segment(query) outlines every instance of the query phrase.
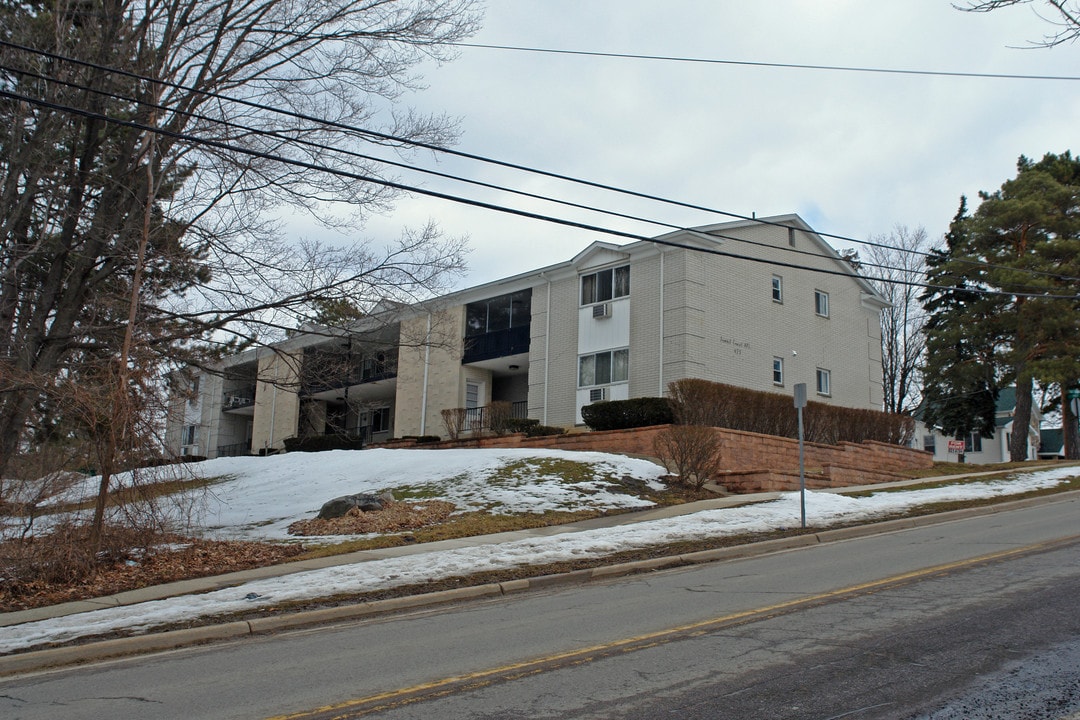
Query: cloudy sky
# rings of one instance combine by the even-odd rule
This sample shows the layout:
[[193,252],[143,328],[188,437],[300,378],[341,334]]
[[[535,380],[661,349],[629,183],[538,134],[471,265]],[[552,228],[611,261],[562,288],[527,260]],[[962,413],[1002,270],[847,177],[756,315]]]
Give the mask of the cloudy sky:
[[[944,233],[961,196],[995,189],[1014,174],[1017,156],[1074,150],[1080,116],[1080,81],[922,76],[576,56],[464,47],[453,63],[422,68],[428,89],[406,100],[418,108],[461,118],[459,150],[721,211],[760,216],[797,212],[819,231],[860,239],[888,233],[895,225],[924,226],[933,239]],[[759,3],[730,0],[492,0],[482,29],[470,43],[732,61],[1045,76],[1080,76],[1080,46],[1073,44],[1047,50],[1022,47],[1053,29],[1027,5],[986,14],[961,13],[947,0],[775,0]],[[469,273],[457,285],[469,286],[565,260],[595,240],[625,240],[417,196],[401,201],[393,214],[373,219],[364,231],[372,237],[396,237],[403,225],[435,219],[447,233],[470,237]],[[468,161],[443,158],[437,166],[440,171],[680,226],[725,221],[728,217],[593,190]],[[435,190],[652,237],[668,230],[667,226],[622,220],[453,183],[401,176]]]

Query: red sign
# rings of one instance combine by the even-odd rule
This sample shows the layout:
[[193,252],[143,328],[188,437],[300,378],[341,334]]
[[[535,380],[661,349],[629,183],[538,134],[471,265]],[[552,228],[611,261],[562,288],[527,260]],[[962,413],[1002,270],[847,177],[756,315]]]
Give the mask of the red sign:
[[953,453],[962,454],[965,450],[965,442],[962,440],[948,440],[948,452]]

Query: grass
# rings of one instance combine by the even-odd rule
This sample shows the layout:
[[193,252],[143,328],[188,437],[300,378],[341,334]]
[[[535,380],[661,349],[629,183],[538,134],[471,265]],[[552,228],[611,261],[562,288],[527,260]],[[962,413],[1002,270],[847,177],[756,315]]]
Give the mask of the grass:
[[[311,546],[296,560],[324,557],[357,551],[377,549],[565,524],[602,516],[633,511],[616,510],[549,511],[542,513],[502,514],[480,510],[458,514],[444,523],[401,534],[384,535]],[[912,479],[926,478],[927,482],[891,489],[876,489],[846,493],[852,497],[865,497],[878,492],[919,490],[1003,478],[1018,471],[1029,471],[1037,468],[1068,464],[1057,462],[1042,463],[1007,463],[981,466],[953,463],[936,463],[934,467],[911,472]],[[560,459],[530,459],[507,464],[495,472],[495,483],[505,483],[526,473],[541,473],[545,476],[565,477],[567,484],[594,481],[589,468],[581,463]],[[888,518],[916,516],[1080,489],[1080,478],[1064,481],[1056,487],[1008,496],[931,504],[893,515]],[[658,492],[642,487],[625,487],[626,492],[648,500],[659,506],[675,505],[716,497],[711,492],[671,485]],[[396,498],[427,499],[438,496],[439,488],[425,485],[422,493],[408,494],[408,486],[393,488]],[[944,477],[975,472],[994,474],[962,480],[934,481],[934,477]],[[756,535],[753,539],[725,540],[724,544],[738,544],[760,539]],[[679,548],[669,548],[667,552],[681,552]],[[612,478],[604,478],[611,482],[619,482]]]
[[[382,535],[307,546],[306,552],[292,559],[300,560],[326,557],[363,550],[372,550],[407,545],[567,524],[603,516],[632,512],[628,509],[603,510],[589,509],[576,511],[558,511],[550,510],[538,513],[504,514],[479,510],[453,515],[447,522],[402,533]],[[674,486],[656,492],[643,485],[629,493],[649,500],[659,506],[675,505],[715,497],[711,492]],[[404,499],[398,492],[400,488],[394,488],[395,498]],[[428,497],[406,496],[410,499],[429,499]],[[581,463],[570,463],[577,466]]]

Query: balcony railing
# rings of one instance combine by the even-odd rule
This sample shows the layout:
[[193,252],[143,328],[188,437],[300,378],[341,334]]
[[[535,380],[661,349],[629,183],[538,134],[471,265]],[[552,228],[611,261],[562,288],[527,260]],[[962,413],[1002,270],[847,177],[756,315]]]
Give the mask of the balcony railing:
[[220,446],[217,449],[217,457],[233,457],[251,455],[250,442],[244,442]]
[[468,363],[527,353],[530,345],[530,324],[483,334],[468,336],[464,339],[463,357],[462,362]]
[[[482,406],[483,407],[469,408],[465,409],[465,425],[463,430],[480,431],[490,429],[491,413],[489,406]],[[516,401],[511,404],[510,418],[515,419],[525,419],[528,415],[528,401]]]
[[241,408],[249,407],[255,404],[255,387],[237,389],[224,392],[223,397],[223,410],[233,410]]
[[339,390],[346,387],[365,384],[397,377],[397,366],[396,357],[388,357],[382,362],[367,361],[355,364],[348,368],[324,364],[312,363],[313,367],[306,367],[302,377],[302,392],[309,395],[330,390]]

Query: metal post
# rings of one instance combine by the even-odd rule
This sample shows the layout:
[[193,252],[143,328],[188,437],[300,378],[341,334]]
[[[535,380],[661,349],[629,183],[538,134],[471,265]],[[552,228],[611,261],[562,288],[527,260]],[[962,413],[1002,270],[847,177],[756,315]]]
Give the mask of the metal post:
[[805,382],[794,385],[794,403],[797,410],[798,420],[799,460],[800,492],[800,505],[801,527],[806,529],[805,486],[804,437],[803,410],[807,403],[806,386]]

